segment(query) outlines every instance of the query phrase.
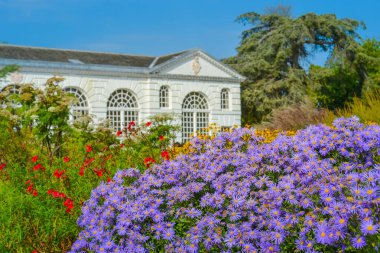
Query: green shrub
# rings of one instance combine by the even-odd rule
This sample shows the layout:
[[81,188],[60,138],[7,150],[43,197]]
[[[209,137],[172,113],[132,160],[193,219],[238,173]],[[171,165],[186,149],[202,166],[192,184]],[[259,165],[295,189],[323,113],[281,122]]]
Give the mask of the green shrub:
[[45,90],[37,89],[31,85],[22,85],[19,95],[5,91],[0,93],[0,105],[4,102],[7,106],[0,109],[0,192],[1,196],[0,219],[0,252],[30,252],[34,250],[41,252],[62,252],[67,251],[78,234],[78,230],[76,222],[83,202],[89,198],[91,190],[98,186],[100,182],[110,180],[118,169],[135,167],[143,171],[153,163],[169,157],[169,146],[173,144],[177,127],[170,125],[173,117],[169,115],[158,115],[140,126],[131,121],[131,126],[116,134],[104,124],[96,127],[87,119],[81,119],[72,125],[67,124],[69,107],[73,99],[62,91],[57,83],[58,79],[50,79]]
[[347,103],[345,107],[341,109],[336,109],[333,113],[332,111],[328,111],[323,119],[323,123],[331,125],[334,119],[338,117],[346,117],[357,116],[361,121],[366,122],[373,122],[380,123],[380,90],[376,90],[376,91],[365,93],[361,99],[357,97],[353,98],[353,102]]

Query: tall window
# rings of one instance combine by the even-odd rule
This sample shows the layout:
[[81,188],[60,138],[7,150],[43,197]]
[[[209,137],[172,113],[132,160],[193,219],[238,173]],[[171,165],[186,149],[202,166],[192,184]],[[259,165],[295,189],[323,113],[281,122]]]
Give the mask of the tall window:
[[221,95],[221,109],[229,109],[229,90],[224,88],[223,90],[222,88]]
[[160,89],[159,94],[159,98],[160,108],[168,108],[169,106],[169,87],[167,86],[161,86]]
[[128,90],[124,89],[120,89],[113,92],[110,96],[108,100],[107,107],[107,118],[110,123],[110,127],[114,129],[115,131],[119,131],[127,127],[129,123],[133,121],[137,124],[138,118],[138,105],[136,97]]
[[84,94],[80,89],[72,87],[66,87],[68,88],[64,88],[64,91],[70,94],[73,94],[77,99],[78,100],[77,103],[70,107],[70,120],[75,120],[81,117],[89,114],[89,111],[87,99]]
[[206,98],[201,94],[197,92],[190,92],[185,98],[182,105],[182,140],[183,142],[187,141],[194,135],[198,132],[203,134],[207,133],[207,128],[209,124],[209,117],[208,106]]

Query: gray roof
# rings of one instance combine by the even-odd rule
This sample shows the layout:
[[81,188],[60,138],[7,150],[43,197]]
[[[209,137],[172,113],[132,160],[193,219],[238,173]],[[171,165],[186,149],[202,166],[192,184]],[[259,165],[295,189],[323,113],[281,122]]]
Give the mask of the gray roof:
[[130,67],[142,67],[144,68],[153,67],[152,63],[158,65],[166,62],[188,51],[185,51],[159,57],[149,56],[143,56],[123,54],[82,51],[58,49],[41,48],[35,47],[19,46],[4,44],[0,44],[0,58],[8,59],[21,60],[44,61],[52,62],[73,63],[93,64]]

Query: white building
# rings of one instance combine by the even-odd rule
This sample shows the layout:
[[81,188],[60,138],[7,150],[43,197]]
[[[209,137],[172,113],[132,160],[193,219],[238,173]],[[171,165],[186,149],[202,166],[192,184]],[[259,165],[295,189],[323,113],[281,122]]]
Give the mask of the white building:
[[80,101],[74,109],[77,113],[88,113],[94,116],[95,123],[108,119],[115,130],[121,129],[131,121],[142,123],[147,121],[148,116],[160,113],[173,113],[182,127],[182,133],[178,140],[186,141],[189,136],[213,123],[223,127],[241,126],[240,82],[245,79],[236,72],[201,50],[197,49],[156,57],[121,54],[28,47],[0,44],[0,68],[12,64],[20,65],[20,70],[10,75],[0,83],[0,91],[7,86],[22,83],[33,83],[38,86],[43,86],[47,80],[53,76],[60,76],[66,79],[62,84],[64,89],[76,95]]

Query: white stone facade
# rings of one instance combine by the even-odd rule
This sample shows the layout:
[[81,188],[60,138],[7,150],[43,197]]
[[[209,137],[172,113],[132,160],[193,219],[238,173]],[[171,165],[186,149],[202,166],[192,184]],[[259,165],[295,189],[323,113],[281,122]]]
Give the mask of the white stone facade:
[[[123,115],[135,115],[139,124],[147,121],[149,116],[161,113],[167,113],[174,114],[178,124],[182,126],[182,134],[178,137],[178,141],[188,140],[187,135],[212,122],[223,127],[240,126],[241,122],[240,83],[244,78],[237,73],[200,50],[192,50],[186,51],[161,64],[155,65],[153,61],[149,67],[129,67],[95,64],[84,64],[80,61],[72,62],[55,62],[36,60],[20,59],[2,58],[0,49],[0,68],[6,65],[15,64],[20,65],[20,70],[10,75],[0,83],[0,90],[10,84],[19,83],[33,83],[37,86],[43,86],[47,80],[53,76],[59,76],[65,78],[61,85],[65,89],[69,88],[82,92],[86,101],[83,106],[88,106],[89,113],[94,116],[95,123],[107,120],[115,120],[115,131],[117,118]],[[122,98],[134,97],[134,105],[128,103],[119,99],[114,99],[115,103],[111,104],[112,96],[116,92]],[[128,123],[126,118],[118,121],[125,121],[124,126]],[[136,112],[131,114],[130,110]],[[222,99],[222,89],[224,94]],[[158,56],[155,61],[159,60]]]

